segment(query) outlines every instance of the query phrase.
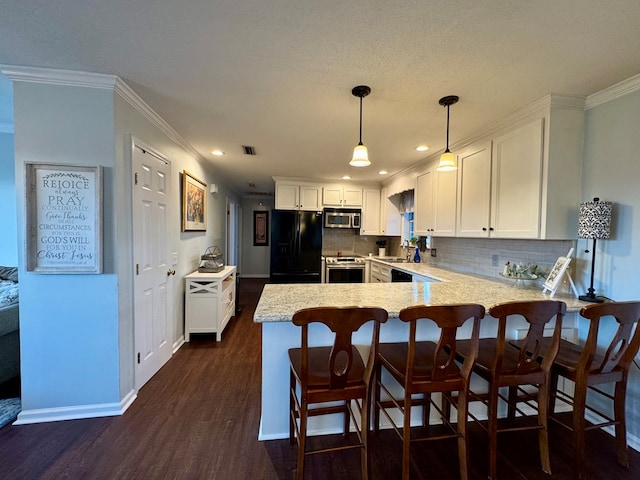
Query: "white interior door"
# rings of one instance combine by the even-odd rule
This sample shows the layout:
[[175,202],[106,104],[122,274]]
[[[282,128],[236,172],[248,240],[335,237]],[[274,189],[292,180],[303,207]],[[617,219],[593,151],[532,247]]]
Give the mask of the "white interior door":
[[136,389],[141,388],[172,356],[172,325],[168,313],[169,292],[172,283],[168,281],[173,274],[170,268],[169,251],[167,239],[170,180],[170,165],[168,161],[153,153],[136,145],[133,150],[133,211],[134,275],[134,305],[135,365]]

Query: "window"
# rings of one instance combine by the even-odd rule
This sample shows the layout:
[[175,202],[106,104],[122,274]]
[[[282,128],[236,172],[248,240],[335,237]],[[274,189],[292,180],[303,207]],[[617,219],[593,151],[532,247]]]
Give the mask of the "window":
[[401,240],[402,245],[406,244],[411,243],[411,238],[415,236],[414,233],[414,212],[402,213],[402,235]]

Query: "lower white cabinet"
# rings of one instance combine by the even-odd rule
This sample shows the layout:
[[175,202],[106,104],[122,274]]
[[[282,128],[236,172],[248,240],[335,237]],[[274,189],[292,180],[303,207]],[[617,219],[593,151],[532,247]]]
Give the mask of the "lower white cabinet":
[[216,341],[221,341],[224,329],[235,312],[236,284],[236,266],[227,266],[219,273],[207,273],[193,272],[185,277],[185,341],[189,342],[191,333],[216,333]]
[[370,274],[370,283],[386,283],[391,282],[391,267],[387,265],[375,261],[371,261]]

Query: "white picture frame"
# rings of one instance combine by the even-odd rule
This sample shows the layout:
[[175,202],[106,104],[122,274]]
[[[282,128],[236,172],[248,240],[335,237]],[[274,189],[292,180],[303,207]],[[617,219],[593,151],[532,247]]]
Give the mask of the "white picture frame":
[[571,262],[574,249],[572,247],[566,255],[559,257],[550,271],[543,285],[543,292],[549,291],[552,298],[554,296],[563,278],[566,275],[575,294],[577,297],[577,292],[572,279],[567,270]]
[[64,274],[101,274],[103,269],[102,204],[102,167],[32,163],[26,163],[26,270],[37,273]]

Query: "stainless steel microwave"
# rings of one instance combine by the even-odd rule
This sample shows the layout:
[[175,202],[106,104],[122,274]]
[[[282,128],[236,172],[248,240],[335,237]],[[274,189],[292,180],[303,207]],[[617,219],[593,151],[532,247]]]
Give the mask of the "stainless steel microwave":
[[361,224],[360,222],[361,216],[360,210],[330,209],[324,209],[324,228],[346,228],[359,229]]

